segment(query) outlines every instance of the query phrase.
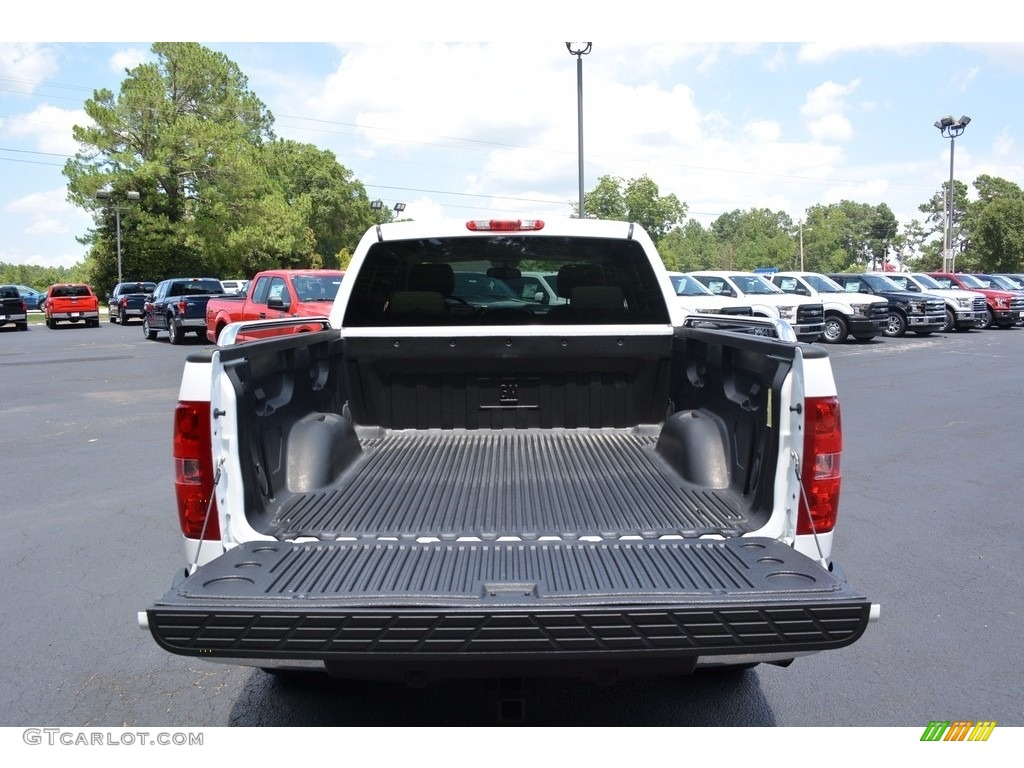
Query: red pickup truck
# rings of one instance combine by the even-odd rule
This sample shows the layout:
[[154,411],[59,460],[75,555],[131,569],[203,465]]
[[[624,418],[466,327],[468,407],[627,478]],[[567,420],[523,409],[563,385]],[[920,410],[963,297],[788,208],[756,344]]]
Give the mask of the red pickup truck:
[[246,294],[219,296],[210,300],[206,307],[207,339],[215,344],[221,332],[229,323],[241,321],[295,317],[324,317],[328,315],[345,271],[327,269],[311,270],[279,269],[260,272],[250,282]]
[[938,282],[943,288],[968,290],[984,294],[987,304],[987,313],[978,323],[978,328],[987,329],[992,327],[1009,328],[1017,324],[1024,316],[1024,296],[1017,295],[1015,292],[994,287],[977,276],[963,273],[952,273],[930,272],[926,273]]
[[76,323],[83,321],[87,327],[99,327],[99,301],[89,284],[79,283],[71,284],[55,284],[50,286],[45,302],[45,314],[46,326],[50,329],[56,329],[58,321]]

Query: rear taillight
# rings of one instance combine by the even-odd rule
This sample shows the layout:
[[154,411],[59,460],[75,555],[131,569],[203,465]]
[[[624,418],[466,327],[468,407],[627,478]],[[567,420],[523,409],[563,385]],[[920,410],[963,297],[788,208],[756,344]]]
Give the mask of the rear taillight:
[[178,307],[179,315],[183,317],[186,315],[187,304],[184,299],[178,301]]
[[173,452],[175,471],[175,490],[181,531],[187,538],[213,540],[220,539],[220,534],[216,503],[211,501],[214,488],[214,475],[211,449],[210,412],[209,402],[193,401],[180,401],[175,408],[174,417]]
[[801,498],[797,534],[825,533],[832,530],[836,524],[841,482],[841,470],[842,430],[838,397],[814,397],[805,399],[805,427],[803,467],[801,479],[805,496]]

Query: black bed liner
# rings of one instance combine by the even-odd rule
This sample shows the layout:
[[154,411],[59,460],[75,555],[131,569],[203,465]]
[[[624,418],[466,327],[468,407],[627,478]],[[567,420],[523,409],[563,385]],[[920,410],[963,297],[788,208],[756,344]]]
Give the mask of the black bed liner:
[[635,660],[764,653],[791,654],[846,646],[858,640],[869,620],[870,602],[839,578],[782,543],[762,538],[698,541],[534,542],[252,542],[239,546],[192,574],[147,611],[151,634],[166,650],[186,655],[263,659],[318,660],[328,664],[415,661],[418,665],[477,659],[585,661],[594,651]]
[[630,429],[502,431],[399,431],[362,442],[363,456],[329,489],[294,495],[275,517],[266,533],[282,539],[304,536],[329,540],[341,537],[455,538],[476,537],[486,540],[510,536],[529,540],[548,535],[569,539],[591,536],[613,539],[628,535],[654,538],[671,534],[692,537],[714,533],[732,537],[755,529],[735,492],[696,487],[686,483],[656,451],[657,429]]

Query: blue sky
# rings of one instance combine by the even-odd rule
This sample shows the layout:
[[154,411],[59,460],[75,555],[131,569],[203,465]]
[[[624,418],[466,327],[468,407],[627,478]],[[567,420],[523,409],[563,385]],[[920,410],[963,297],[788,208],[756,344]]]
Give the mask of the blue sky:
[[[126,69],[150,58],[153,39],[199,40],[237,63],[275,119],[275,134],[330,150],[365,185],[371,198],[407,203],[404,216],[474,218],[494,214],[568,216],[579,192],[576,60],[561,42],[536,42],[577,24],[566,10],[554,14],[541,3],[523,2],[496,12],[471,3],[410,4],[395,2],[329,16],[293,1],[286,17],[246,28],[227,15],[191,2],[176,3],[173,20],[118,29],[95,17],[83,22],[78,5],[41,2],[37,14],[5,26],[0,44],[0,262],[69,266],[84,259],[85,248],[75,240],[92,224],[90,215],[66,203],[62,163],[75,152],[70,126],[86,121],[82,103],[99,87],[118,90]],[[799,23],[822,5],[802,2],[733,6],[705,15],[645,1],[630,3],[624,18],[592,19],[581,30],[597,40],[583,62],[584,187],[591,190],[601,175],[653,178],[662,194],[674,193],[705,226],[723,212],[758,207],[787,211],[796,221],[808,206],[847,199],[870,204],[887,203],[902,223],[921,216],[917,209],[949,178],[949,145],[932,124],[943,115],[969,115],[973,121],[956,144],[956,178],[968,184],[984,172],[1024,185],[1024,43],[1002,42],[964,15],[968,5],[934,2],[899,11],[872,0],[852,5],[861,18]],[[362,38],[358,43],[309,42],[309,18],[332,36]],[[940,28],[956,12],[955,36],[984,42],[941,42]],[[969,6],[977,19],[999,18],[984,0]],[[618,42],[653,35],[682,41]],[[489,43],[423,42],[461,40],[495,40]],[[757,42],[764,39],[820,42]]]

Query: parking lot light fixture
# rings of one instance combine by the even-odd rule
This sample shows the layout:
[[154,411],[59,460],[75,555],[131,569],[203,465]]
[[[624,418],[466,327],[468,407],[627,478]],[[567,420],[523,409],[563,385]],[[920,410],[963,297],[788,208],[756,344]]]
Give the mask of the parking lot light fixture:
[[383,201],[379,199],[371,201],[370,206],[372,210],[379,210],[383,208]]
[[[122,206],[117,201],[112,205],[115,212],[116,243],[117,259],[117,269],[118,283],[123,282],[122,265],[121,230],[120,217]],[[113,194],[107,189],[101,189],[96,191],[95,198],[102,201],[109,201],[115,199]],[[140,198],[140,193],[131,189],[125,193],[124,199],[130,202],[137,202]]]
[[945,206],[945,232],[943,256],[943,272],[955,272],[955,258],[953,248],[953,229],[954,199],[953,195],[955,139],[960,136],[971,121],[970,116],[962,115],[959,120],[955,120],[950,114],[937,120],[934,124],[944,138],[950,138],[950,167],[949,184],[944,198]]
[[582,69],[582,57],[590,53],[592,49],[592,42],[566,42],[566,47],[570,54],[577,57],[578,120],[579,205],[578,215],[581,219],[586,217],[584,207],[584,165],[583,142],[583,92]]
[[403,202],[399,202],[394,204],[393,208],[396,214],[398,214],[404,211],[407,205]]

